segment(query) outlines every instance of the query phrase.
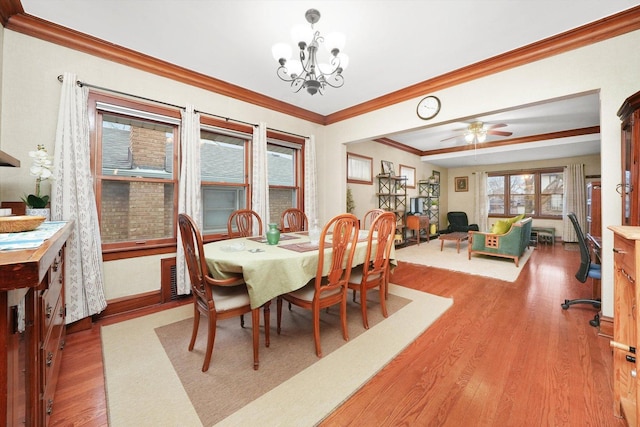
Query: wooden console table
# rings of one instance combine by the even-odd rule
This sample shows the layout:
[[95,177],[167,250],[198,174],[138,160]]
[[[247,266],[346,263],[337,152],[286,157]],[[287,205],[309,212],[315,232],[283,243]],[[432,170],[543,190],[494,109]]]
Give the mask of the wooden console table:
[[0,425],[15,426],[47,426],[53,409],[55,388],[62,358],[65,336],[64,263],[64,248],[72,229],[72,222],[67,222],[36,249],[8,250],[0,251],[0,346],[2,353],[0,371]]
[[426,239],[428,243],[430,239],[430,232],[429,228],[430,226],[429,217],[426,215],[408,215],[406,218],[406,228],[414,233],[415,237],[417,241],[417,245],[420,245],[420,240],[421,230],[426,230]]

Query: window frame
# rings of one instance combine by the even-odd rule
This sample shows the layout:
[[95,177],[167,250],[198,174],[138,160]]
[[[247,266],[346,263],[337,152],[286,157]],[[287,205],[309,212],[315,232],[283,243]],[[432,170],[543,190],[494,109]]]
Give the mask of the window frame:
[[[246,138],[245,142],[244,163],[245,169],[244,178],[242,183],[234,183],[210,181],[201,181],[201,199],[204,204],[204,195],[202,191],[205,187],[231,187],[244,188],[245,194],[245,207],[250,209],[252,201],[251,195],[252,157],[252,149],[253,127],[245,124],[225,121],[209,116],[202,115],[200,118],[200,132],[205,131],[224,135],[226,134],[240,138]],[[207,242],[229,238],[226,228],[220,233],[211,233],[203,232],[203,241]],[[200,214],[204,216],[204,209]],[[200,219],[204,221],[204,217]]]
[[[363,184],[367,184],[369,185],[373,184],[373,158],[358,154],[347,152],[347,183]],[[366,171],[367,167],[369,171],[368,176],[364,176],[367,174],[357,175],[354,170],[350,167],[351,161],[360,162],[362,165],[362,171]]]
[[[534,175],[534,182],[535,186],[534,193],[534,211],[537,214],[525,214],[533,218],[557,220],[564,218],[562,214],[558,215],[541,215],[542,209],[542,197],[548,195],[548,193],[542,193],[541,188],[541,175],[551,173],[564,173],[564,167],[551,167],[547,168],[533,169],[513,171],[497,171],[488,173],[488,177],[503,177],[505,190],[504,197],[504,212],[499,214],[497,213],[489,213],[488,216],[498,218],[508,218],[516,215],[509,212],[509,207],[511,204],[510,180],[512,176],[527,175]],[[563,197],[564,195],[564,186],[563,188]]]
[[[90,125],[90,155],[91,171],[94,182],[94,188],[99,226],[102,230],[102,182],[107,181],[172,183],[173,187],[172,237],[142,240],[138,239],[123,242],[109,243],[102,243],[102,254],[113,254],[102,258],[106,260],[127,258],[152,254],[160,254],[175,251],[177,239],[177,205],[179,185],[179,170],[178,155],[180,144],[180,128],[181,114],[179,110],[106,94],[90,90],[88,98],[88,110]],[[173,126],[172,178],[170,180],[155,178],[139,178],[106,176],[102,174],[102,158],[101,154],[102,144],[102,118],[104,114],[140,120],[146,120],[164,125]],[[123,111],[111,111],[98,107],[99,103],[107,104]],[[150,116],[131,114],[126,114],[127,108]],[[161,118],[171,119],[163,122]],[[154,114],[158,119],[153,119]]]
[[[293,135],[285,134],[271,130],[267,130],[267,144],[272,145],[295,149],[294,170],[294,186],[278,185],[268,185],[268,191],[275,189],[283,189],[294,190],[296,193],[296,204],[289,207],[299,209],[304,211],[304,173],[305,175],[304,161],[306,153],[305,148],[305,139]],[[280,224],[280,217],[274,222]],[[264,221],[266,226],[270,221]]]

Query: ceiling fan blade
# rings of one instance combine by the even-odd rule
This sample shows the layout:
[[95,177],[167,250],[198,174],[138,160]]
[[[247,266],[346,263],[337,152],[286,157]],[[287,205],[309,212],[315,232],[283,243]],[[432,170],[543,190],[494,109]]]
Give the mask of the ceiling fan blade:
[[490,125],[485,128],[488,130],[490,130],[498,128],[505,127],[507,126],[507,124],[501,123],[500,124],[496,124]]
[[457,135],[455,136],[454,136],[441,140],[441,142],[450,141],[448,140],[456,139],[462,136],[463,135]]
[[501,131],[489,130],[488,129],[487,134],[493,135],[504,136],[511,136],[512,134],[512,132]]

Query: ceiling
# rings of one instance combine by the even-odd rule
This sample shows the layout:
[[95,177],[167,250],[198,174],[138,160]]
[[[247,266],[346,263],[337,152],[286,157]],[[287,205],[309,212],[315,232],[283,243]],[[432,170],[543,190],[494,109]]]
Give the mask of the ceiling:
[[[198,72],[322,115],[334,113],[415,84],[639,5],[639,1],[623,0],[404,0],[388,1],[368,0],[316,1],[215,0],[20,0],[26,13]],[[346,39],[345,52],[349,57],[349,67],[344,71],[345,85],[338,89],[328,88],[324,95],[311,96],[304,92],[293,93],[288,84],[278,79],[276,72],[277,64],[271,55],[271,46],[277,42],[290,42],[290,28],[297,24],[307,24],[303,14],[310,8],[318,9],[322,16],[314,28],[324,34],[334,31],[344,32]],[[445,147],[440,141],[453,135],[452,131],[474,120],[491,123],[506,123],[504,130],[512,132],[514,137],[599,125],[599,102],[597,94],[583,94],[577,97],[531,106],[515,106],[510,111],[482,112],[445,125],[403,134],[387,135],[391,139],[423,151]],[[599,135],[566,146],[567,155],[599,153]],[[464,159],[429,159],[430,163],[446,167],[461,166],[468,162],[486,164],[478,153],[467,151]],[[558,158],[562,150],[557,143],[552,153]],[[448,146],[460,145],[464,141],[450,140]],[[529,160],[539,155],[529,151],[525,158]],[[551,150],[542,148],[543,155]],[[522,148],[529,144],[517,144]]]

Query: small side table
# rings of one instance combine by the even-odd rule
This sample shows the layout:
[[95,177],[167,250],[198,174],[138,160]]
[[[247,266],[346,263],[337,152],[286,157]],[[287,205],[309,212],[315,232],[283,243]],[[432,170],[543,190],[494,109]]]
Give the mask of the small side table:
[[417,245],[420,245],[420,238],[421,230],[425,230],[427,242],[429,242],[430,237],[429,235],[430,231],[429,228],[429,217],[425,215],[408,215],[406,219],[406,225],[407,229],[412,231],[415,236],[417,241]]

